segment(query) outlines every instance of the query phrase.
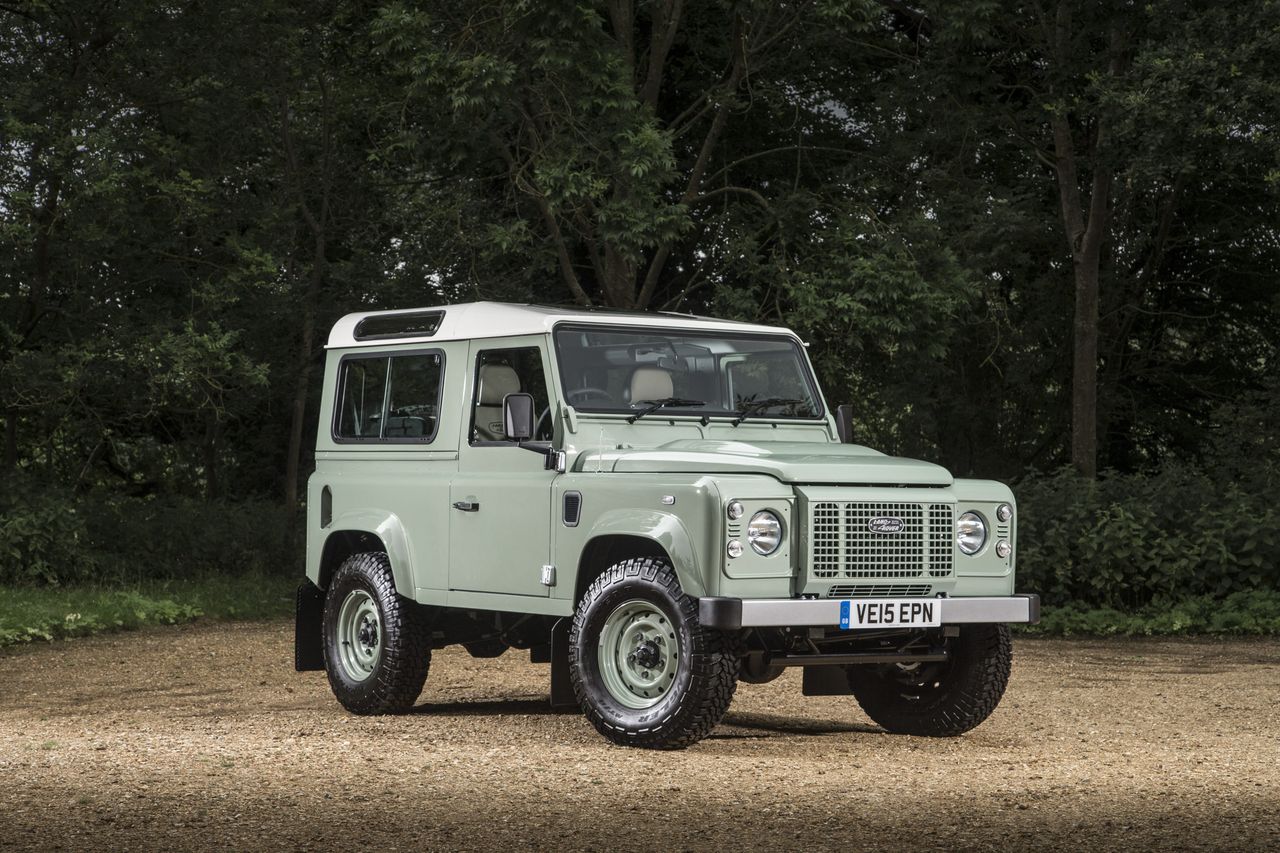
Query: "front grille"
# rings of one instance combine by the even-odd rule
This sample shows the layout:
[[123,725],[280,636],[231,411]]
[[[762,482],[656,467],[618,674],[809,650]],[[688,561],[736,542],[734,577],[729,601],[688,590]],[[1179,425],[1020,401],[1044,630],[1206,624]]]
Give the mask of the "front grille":
[[[840,502],[827,501],[811,504],[809,532],[810,562],[814,578],[891,578],[950,577],[953,568],[954,508],[949,504],[928,504],[897,502]],[[901,530],[885,533],[872,531],[872,519],[895,519],[901,522]]]
[[830,587],[826,597],[833,598],[860,597],[902,597],[929,596],[933,587],[929,584],[838,584]]

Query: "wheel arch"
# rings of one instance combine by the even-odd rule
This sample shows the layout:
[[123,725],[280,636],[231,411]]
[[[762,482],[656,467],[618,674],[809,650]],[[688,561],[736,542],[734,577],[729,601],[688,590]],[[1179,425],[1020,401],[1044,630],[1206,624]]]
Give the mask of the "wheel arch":
[[361,513],[345,515],[334,520],[333,529],[324,540],[314,582],[322,589],[326,589],[333,574],[344,561],[354,554],[370,551],[381,551],[387,554],[398,594],[414,599],[414,589],[411,553],[407,536],[398,517],[391,513],[381,514]]
[[580,554],[574,588],[574,603],[579,602],[591,582],[610,566],[631,557],[660,557],[671,563],[685,594],[696,597],[705,595],[705,584],[701,575],[693,541],[680,519],[672,514],[652,511],[614,510],[602,515],[592,527],[590,535]]

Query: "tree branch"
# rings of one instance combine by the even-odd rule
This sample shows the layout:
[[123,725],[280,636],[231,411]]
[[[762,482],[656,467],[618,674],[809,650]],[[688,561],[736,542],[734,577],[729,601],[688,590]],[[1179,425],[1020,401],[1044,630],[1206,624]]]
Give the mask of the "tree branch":
[[632,0],[613,0],[608,5],[608,11],[614,35],[618,42],[629,67],[634,68],[635,61],[634,48],[634,10]]
[[682,12],[683,0],[666,0],[662,3],[660,15],[655,16],[651,30],[650,48],[645,81],[640,93],[641,101],[652,108],[656,107],[665,68],[665,63],[676,36]]
[[505,144],[495,136],[493,142],[510,169],[513,184],[524,189],[525,193],[532,198],[553,240],[562,277],[577,302],[584,306],[591,306],[591,299],[583,288],[574,269],[567,245],[555,214],[545,196],[537,188],[521,177],[521,170],[514,156]]
[[698,204],[720,195],[734,193],[746,195],[772,214],[773,210],[767,199],[757,191],[746,187],[734,186],[722,186],[704,193],[691,200],[689,204]]
[[[726,125],[733,97],[746,72],[746,40],[741,16],[736,14],[731,38],[734,52],[729,74],[722,89],[724,95],[717,106],[715,117],[701,147],[680,200],[682,204],[689,204],[698,196],[710,157]],[[644,308],[651,302],[663,270],[671,252],[671,240],[667,239],[659,246],[647,270],[637,302],[637,307]]]

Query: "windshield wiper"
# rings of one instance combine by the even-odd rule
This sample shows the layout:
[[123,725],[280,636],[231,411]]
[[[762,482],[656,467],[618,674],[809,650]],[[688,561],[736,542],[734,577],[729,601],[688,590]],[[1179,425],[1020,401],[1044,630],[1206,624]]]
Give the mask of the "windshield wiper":
[[809,404],[809,400],[793,398],[771,397],[748,401],[743,403],[740,410],[734,414],[738,416],[731,424],[736,427],[745,421],[748,417],[757,413],[764,409],[776,406]]
[[672,397],[655,400],[647,400],[635,401],[633,405],[645,406],[627,419],[629,423],[633,423],[637,420],[653,412],[666,407],[692,407],[705,405],[704,401]]

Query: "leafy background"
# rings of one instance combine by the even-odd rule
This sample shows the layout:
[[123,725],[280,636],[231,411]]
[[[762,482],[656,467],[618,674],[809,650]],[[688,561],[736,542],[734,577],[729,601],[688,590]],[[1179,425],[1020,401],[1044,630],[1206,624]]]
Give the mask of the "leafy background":
[[[1259,607],[1275,616],[1280,528],[1273,502],[1280,430],[1275,362],[1280,326],[1280,78],[1280,3],[1260,0],[1232,4],[864,0],[799,2],[322,0],[195,2],[0,0],[0,582],[11,588],[144,585],[249,573],[296,577],[301,567],[301,486],[310,468],[325,332],[346,311],[496,299],[690,311],[789,325],[807,339],[830,401],[853,403],[860,442],[1015,484],[1020,501],[1020,587],[1039,592],[1080,630],[1103,607],[1113,631],[1183,612],[1182,630],[1213,628],[1218,613]],[[1266,630],[1266,612],[1228,630]]]

